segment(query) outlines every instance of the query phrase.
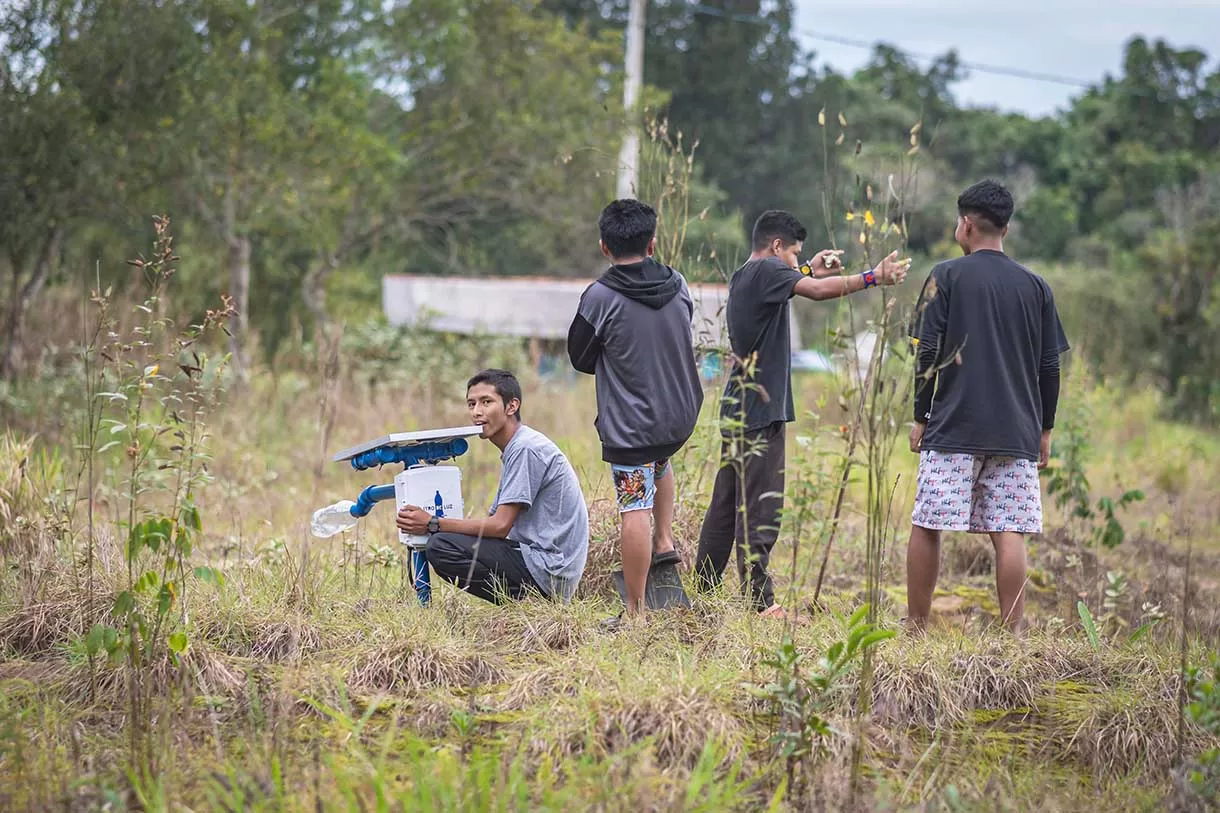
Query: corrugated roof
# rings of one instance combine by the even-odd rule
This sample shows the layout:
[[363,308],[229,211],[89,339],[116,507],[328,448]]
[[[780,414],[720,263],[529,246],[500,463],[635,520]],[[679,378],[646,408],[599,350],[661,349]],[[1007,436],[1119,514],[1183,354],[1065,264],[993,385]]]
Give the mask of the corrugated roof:
[[[383,276],[383,310],[391,325],[425,325],[434,330],[468,335],[486,334],[560,340],[565,339],[582,294],[593,280],[532,277],[460,277],[394,274]],[[728,288],[723,284],[689,283],[695,306],[693,329],[696,346],[722,346],[727,343],[723,314]],[[792,347],[799,349],[799,330],[792,320]]]

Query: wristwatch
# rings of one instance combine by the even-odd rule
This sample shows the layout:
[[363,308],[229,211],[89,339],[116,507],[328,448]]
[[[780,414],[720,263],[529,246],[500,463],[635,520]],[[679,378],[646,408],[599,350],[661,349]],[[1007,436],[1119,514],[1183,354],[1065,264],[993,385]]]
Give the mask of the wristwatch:
[[427,532],[430,534],[435,534],[439,532],[439,518],[432,516],[427,523]]
[[875,271],[870,269],[862,273],[865,289],[877,286],[877,281]]

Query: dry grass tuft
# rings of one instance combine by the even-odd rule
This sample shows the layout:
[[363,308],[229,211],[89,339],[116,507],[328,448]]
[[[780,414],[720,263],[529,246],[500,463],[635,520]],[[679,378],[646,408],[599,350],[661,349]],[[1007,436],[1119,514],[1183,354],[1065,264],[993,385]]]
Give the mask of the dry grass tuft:
[[[1087,679],[1095,676],[1096,668],[1084,658],[1076,656],[1071,650],[1025,646],[1015,641],[996,639],[968,642],[958,639],[938,639],[931,636],[923,641],[907,641],[881,651],[875,671],[874,707],[878,720],[890,725],[932,729],[942,725],[959,723],[977,710],[1019,710],[1033,707],[1042,687],[1063,680]],[[977,650],[965,651],[972,644]]]
[[506,693],[498,705],[502,711],[519,711],[553,698],[565,697],[569,698],[576,697],[584,686],[583,682],[572,669],[549,667],[526,672],[516,677],[510,684]]
[[[1139,769],[1157,777],[1167,776],[1175,757],[1178,732],[1177,700],[1181,681],[1176,674],[1136,673],[1138,680],[1124,689],[1113,683],[1106,686],[1082,686],[1078,684],[1058,684],[1054,695],[1039,700],[1046,727],[1045,742],[1057,749],[1061,758],[1073,759],[1101,778],[1123,777]],[[1186,728],[1185,753],[1194,753],[1207,746],[1206,737],[1194,725]]]
[[619,514],[613,500],[593,500],[589,506],[590,541],[585,569],[577,589],[577,598],[609,597],[615,595],[612,574],[621,568],[621,555]]
[[526,654],[535,654],[541,651],[565,652],[576,648],[589,637],[590,623],[573,613],[571,606],[544,601],[531,601],[523,604],[511,606],[486,618],[472,630],[474,640],[493,648],[510,650]]
[[[1150,657],[1115,648],[1094,653],[1081,644],[1061,639],[1023,642],[998,639],[987,642],[916,640],[882,652],[876,671],[874,721],[885,726],[933,731],[949,726],[968,726],[983,713],[998,713],[1009,735],[1033,750],[1082,765],[1098,777],[1121,778],[1139,770],[1165,778],[1174,757],[1177,733],[1179,678],[1174,670]],[[1189,746],[1201,747],[1199,732],[1192,730]],[[947,646],[957,646],[958,652],[947,652]],[[973,645],[978,651],[959,651]]]
[[95,606],[101,610],[101,617],[94,619],[89,618],[87,601],[82,598],[55,599],[19,607],[0,620],[0,650],[8,650],[23,657],[45,657],[54,654],[56,650],[85,635],[95,621],[109,623],[109,612],[100,608],[110,608],[113,598],[100,596],[95,601]]
[[583,641],[587,632],[586,626],[573,617],[542,619],[536,622],[527,622],[524,626],[518,646],[519,651],[532,652],[542,649],[560,651],[572,650]]
[[323,634],[314,623],[299,618],[257,621],[243,619],[224,621],[214,620],[201,625],[200,635],[224,653],[242,657],[252,657],[262,661],[277,663],[296,659],[304,655],[316,653],[322,649],[324,644]]
[[247,671],[222,655],[211,651],[198,643],[193,643],[187,651],[178,656],[176,664],[167,651],[140,671],[134,670],[126,661],[114,666],[102,664],[96,668],[96,695],[90,699],[92,688],[87,664],[72,665],[70,678],[64,684],[66,699],[77,702],[93,699],[104,705],[117,706],[127,702],[130,679],[139,679],[150,697],[171,697],[182,691],[200,695],[243,698],[247,684]]
[[[616,595],[611,575],[621,568],[620,521],[616,504],[612,500],[602,499],[591,502],[589,506],[590,530],[590,542],[586,567],[577,591],[577,598],[612,597]],[[679,502],[675,507],[674,533],[675,547],[682,558],[684,571],[693,566],[702,516],[693,506]]]
[[562,715],[547,722],[548,733],[545,738],[530,739],[530,749],[536,755],[552,754],[564,758],[582,754],[599,758],[604,758],[650,740],[653,759],[661,770],[689,771],[696,763],[706,744],[713,740],[727,744],[723,757],[728,761],[739,758],[744,735],[742,722],[711,701],[706,693],[694,688],[670,688],[638,697],[617,693],[584,694],[576,699],[580,712],[567,703],[556,710]]
[[449,648],[426,643],[398,640],[376,648],[357,657],[348,671],[348,685],[354,689],[364,691],[415,693],[436,687],[455,688],[466,688],[502,682],[504,678],[501,668],[481,655],[456,648]]

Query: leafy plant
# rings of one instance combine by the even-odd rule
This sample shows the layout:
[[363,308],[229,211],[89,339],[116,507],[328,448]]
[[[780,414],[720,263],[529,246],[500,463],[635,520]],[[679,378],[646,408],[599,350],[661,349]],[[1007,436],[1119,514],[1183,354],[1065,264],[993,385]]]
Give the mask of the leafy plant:
[[1092,615],[1086,604],[1082,601],[1077,601],[1077,610],[1087,637],[1091,645],[1095,651],[1100,651],[1101,642],[1097,627]]
[[827,742],[836,732],[826,714],[831,694],[856,660],[880,643],[897,635],[893,630],[882,629],[868,621],[869,605],[863,605],[846,622],[846,636],[833,643],[811,663],[807,654],[801,651],[791,637],[786,636],[777,649],[766,654],[762,661],[762,666],[775,670],[775,679],[763,687],[745,683],[746,690],[766,703],[778,724],[768,741],[776,748],[777,756],[785,761],[788,785],[799,792],[805,778],[802,769],[807,759],[824,753]]
[[[1187,701],[1184,711],[1187,718],[1214,738],[1220,738],[1220,656],[1212,655],[1208,664],[1188,667],[1184,676]],[[1214,746],[1204,751],[1195,758],[1188,775],[1193,789],[1206,804],[1220,804],[1220,746]]]
[[[1087,427],[1092,421],[1091,411],[1084,399],[1077,399],[1065,412],[1065,419],[1058,423],[1056,446],[1060,464],[1047,469],[1047,491],[1059,508],[1067,512],[1069,517],[1083,524],[1090,544],[1112,549],[1121,544],[1127,535],[1118,517],[1119,511],[1145,498],[1143,491],[1136,489],[1128,490],[1116,498],[1101,496],[1095,503],[1085,468],[1091,447]],[[1075,389],[1081,388],[1083,382],[1078,378],[1075,383]]]
[[[229,318],[231,307],[208,312],[203,322],[175,334],[172,321],[164,315],[164,290],[178,263],[167,218],[155,218],[156,240],[152,258],[131,260],[150,288],[147,297],[133,309],[133,326],[124,334],[109,315],[109,290],[92,296],[109,341],[97,351],[109,390],[95,394],[104,404],[100,425],[108,430],[109,441],[85,454],[100,456],[121,448],[119,492],[126,503],[124,558],[128,581],[109,609],[112,624],[94,623],[84,641],[90,659],[104,652],[112,663],[126,661],[135,671],[129,675],[132,723],[133,771],[155,774],[157,752],[143,735],[152,717],[148,705],[151,699],[138,672],[166,656],[175,663],[188,648],[187,576],[191,555],[203,525],[195,500],[196,491],[208,480],[204,415],[220,387],[224,360],[212,361],[194,347],[207,331]],[[220,571],[201,566],[192,570],[195,579],[220,584]],[[159,507],[150,506],[155,494],[160,496]]]

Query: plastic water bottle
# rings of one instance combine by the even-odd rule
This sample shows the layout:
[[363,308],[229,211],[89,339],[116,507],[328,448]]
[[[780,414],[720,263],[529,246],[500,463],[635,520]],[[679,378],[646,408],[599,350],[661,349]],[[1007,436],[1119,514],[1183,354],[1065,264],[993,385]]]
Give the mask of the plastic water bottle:
[[349,500],[342,500],[334,504],[317,510],[312,516],[311,529],[313,536],[321,538],[329,538],[341,532],[352,529],[360,521],[349,512],[355,503]]

